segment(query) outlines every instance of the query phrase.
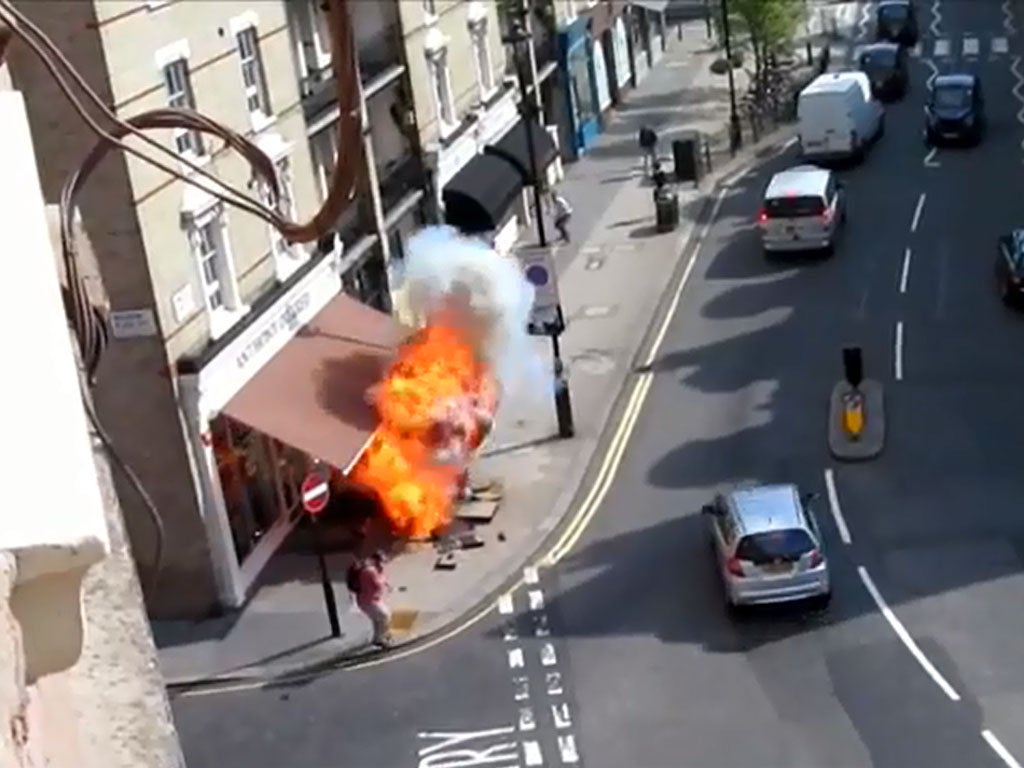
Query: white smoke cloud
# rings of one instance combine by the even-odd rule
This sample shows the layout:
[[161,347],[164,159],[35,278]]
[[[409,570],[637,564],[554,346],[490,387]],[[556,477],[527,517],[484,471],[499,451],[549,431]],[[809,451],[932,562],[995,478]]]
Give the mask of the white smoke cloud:
[[534,296],[534,288],[524,276],[520,263],[515,257],[500,255],[482,241],[464,236],[452,227],[431,226],[423,229],[410,239],[398,279],[399,287],[405,291],[409,309],[420,317],[426,318],[454,304],[478,341],[478,350],[492,367],[504,393],[508,394],[526,387],[535,392],[545,380],[542,364],[536,353],[534,341],[526,331]]

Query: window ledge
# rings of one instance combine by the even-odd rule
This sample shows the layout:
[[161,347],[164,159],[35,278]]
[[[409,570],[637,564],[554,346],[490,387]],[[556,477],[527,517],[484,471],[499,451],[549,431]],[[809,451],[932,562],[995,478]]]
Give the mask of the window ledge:
[[453,137],[459,130],[461,124],[457,122],[449,123],[440,119],[437,121],[438,127],[439,141],[444,142]]
[[237,308],[233,309],[222,308],[208,312],[211,339],[216,340],[226,333],[240,320],[250,311],[250,307],[246,305],[242,305]]
[[291,255],[275,255],[275,275],[279,282],[283,282],[290,278],[302,265],[309,261],[310,255],[306,250],[297,245],[293,245],[291,251]]
[[[0,225],[13,241],[7,244],[24,257],[18,271],[18,301],[0,303],[0,322],[6,351],[24,373],[6,376],[0,415],[8,441],[19,448],[6,454],[5,469],[17,481],[5,484],[6,499],[0,514],[0,549],[13,554],[16,569],[10,607],[21,625],[28,681],[68,668],[79,659],[82,644],[81,585],[87,569],[104,558],[110,546],[88,422],[82,405],[78,366],[67,323],[22,94],[12,91],[0,93],[0,128],[6,140],[0,144],[0,166],[21,184],[0,186]],[[25,306],[33,308],[32,333],[23,333]],[[40,413],[46,413],[45,427],[39,422]]]
[[252,128],[255,134],[260,134],[272,127],[276,124],[278,119],[276,115],[266,115],[261,112],[255,112],[250,114]]

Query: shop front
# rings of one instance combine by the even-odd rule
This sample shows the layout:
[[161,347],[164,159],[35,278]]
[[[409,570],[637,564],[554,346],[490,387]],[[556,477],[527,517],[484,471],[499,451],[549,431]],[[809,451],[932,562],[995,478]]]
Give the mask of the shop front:
[[315,462],[323,462],[341,472],[347,471],[362,453],[377,423],[365,393],[381,376],[404,331],[394,319],[344,293],[341,265],[357,253],[339,259],[332,254],[308,265],[293,276],[245,329],[207,353],[179,362],[179,396],[210,553],[216,570],[221,605],[228,608],[241,606],[262,569],[301,516],[300,482]]
[[668,0],[630,0],[629,7],[631,26],[630,34],[634,79],[634,85],[638,84],[647,74],[652,66],[660,60],[664,53],[666,44],[665,33],[666,25],[665,16]]
[[620,100],[623,96],[625,90],[629,88],[632,77],[632,69],[630,65],[629,42],[629,34],[627,30],[627,9],[619,4],[608,33],[610,44],[614,54],[614,76],[613,81],[616,99]]
[[559,31],[559,63],[567,83],[568,112],[573,129],[574,147],[577,153],[583,153],[601,131],[600,111],[592,64],[591,42],[588,27],[588,19],[582,15]]

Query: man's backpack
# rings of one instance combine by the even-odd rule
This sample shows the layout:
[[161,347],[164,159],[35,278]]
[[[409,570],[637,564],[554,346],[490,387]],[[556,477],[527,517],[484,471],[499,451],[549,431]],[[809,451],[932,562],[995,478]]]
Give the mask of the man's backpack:
[[356,595],[360,590],[360,584],[361,566],[357,563],[352,563],[349,567],[346,573],[345,583],[349,591]]

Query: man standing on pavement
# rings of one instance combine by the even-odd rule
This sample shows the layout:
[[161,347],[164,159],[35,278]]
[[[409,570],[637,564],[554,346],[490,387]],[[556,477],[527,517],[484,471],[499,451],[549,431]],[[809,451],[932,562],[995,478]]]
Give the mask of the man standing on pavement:
[[645,176],[649,175],[657,160],[657,149],[658,137],[655,131],[649,126],[645,124],[640,128],[638,140],[643,158],[644,172]]
[[391,588],[383,572],[384,560],[383,554],[378,551],[365,561],[353,564],[352,568],[356,570],[354,581],[356,602],[360,610],[370,619],[373,629],[372,643],[383,648],[391,645],[390,625],[390,612],[384,600],[384,594]]

